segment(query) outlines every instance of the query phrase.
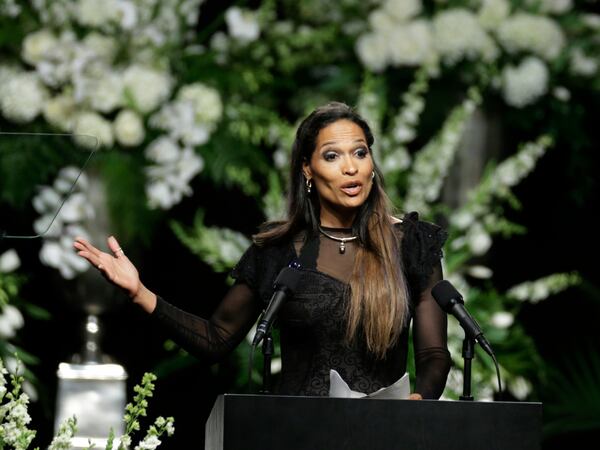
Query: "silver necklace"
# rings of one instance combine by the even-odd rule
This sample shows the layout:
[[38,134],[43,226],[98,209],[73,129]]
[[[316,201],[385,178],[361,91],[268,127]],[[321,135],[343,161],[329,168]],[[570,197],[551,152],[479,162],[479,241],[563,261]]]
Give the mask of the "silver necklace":
[[344,254],[346,249],[346,242],[352,241],[357,239],[358,236],[353,236],[345,238],[334,236],[331,235],[327,233],[319,226],[319,231],[325,236],[335,241],[340,242],[339,249],[340,254]]

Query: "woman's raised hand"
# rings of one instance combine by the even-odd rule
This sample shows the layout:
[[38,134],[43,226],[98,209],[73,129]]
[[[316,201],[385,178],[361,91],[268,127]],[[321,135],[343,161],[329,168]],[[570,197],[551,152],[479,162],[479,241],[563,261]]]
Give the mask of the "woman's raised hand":
[[139,296],[142,286],[137,269],[127,257],[115,238],[112,235],[107,241],[112,254],[101,251],[90,243],[85,239],[81,237],[76,238],[73,245],[77,250],[78,255],[86,259],[95,267],[111,282],[122,289],[132,298]]

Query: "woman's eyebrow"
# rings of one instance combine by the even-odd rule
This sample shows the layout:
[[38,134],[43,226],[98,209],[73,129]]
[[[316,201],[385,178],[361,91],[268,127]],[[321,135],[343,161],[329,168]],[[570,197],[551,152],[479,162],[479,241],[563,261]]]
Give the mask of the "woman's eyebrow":
[[[326,141],[325,143],[321,144],[320,148],[322,148],[329,145],[334,145],[338,143],[338,141]],[[366,144],[366,142],[364,139],[360,138],[353,141],[353,145],[355,143],[361,143]]]

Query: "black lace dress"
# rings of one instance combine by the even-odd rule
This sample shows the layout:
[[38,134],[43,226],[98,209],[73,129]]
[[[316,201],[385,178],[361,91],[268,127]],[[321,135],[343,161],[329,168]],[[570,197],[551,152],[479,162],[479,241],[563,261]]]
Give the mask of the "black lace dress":
[[[408,283],[410,298],[409,309],[411,317],[396,344],[388,350],[384,359],[376,359],[359,338],[350,344],[345,342],[347,289],[357,245],[348,241],[345,253],[339,253],[339,243],[320,235],[315,261],[304,268],[299,289],[282,307],[278,319],[281,340],[282,372],[276,391],[281,394],[327,396],[329,391],[329,371],[335,368],[352,390],[369,393],[396,382],[406,371],[409,325],[412,320],[416,372],[415,390],[425,398],[439,398],[443,391],[450,366],[450,357],[446,343],[446,316],[431,296],[431,287],[442,278],[441,259],[443,245],[447,237],[446,231],[435,224],[419,220],[416,211],[406,215],[396,226],[401,238],[402,265]],[[152,315],[172,336],[179,345],[204,360],[217,361],[236,347],[246,335],[271,297],[273,283],[280,270],[296,257],[301,248],[301,239],[284,245],[258,247],[252,244],[231,273],[236,281],[209,320],[184,312],[160,298]],[[350,229],[324,229],[329,235],[350,236]]]

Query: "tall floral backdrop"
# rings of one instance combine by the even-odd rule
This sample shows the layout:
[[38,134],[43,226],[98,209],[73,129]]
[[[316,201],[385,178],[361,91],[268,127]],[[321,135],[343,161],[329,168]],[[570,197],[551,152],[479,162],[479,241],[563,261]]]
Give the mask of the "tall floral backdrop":
[[[197,0],[34,0],[30,1],[2,0],[0,10],[0,132],[27,133],[27,137],[0,133],[0,227],[9,223],[33,234],[44,232],[67,193],[62,211],[42,240],[26,243],[7,239],[0,242],[0,353],[9,360],[17,350],[26,366],[26,392],[40,403],[40,417],[51,417],[53,366],[35,334],[61,323],[61,292],[90,271],[70,247],[74,235],[97,236],[88,226],[100,221],[130,249],[147,283],[174,302],[207,316],[230,281],[225,275],[241,255],[260,221],[283,217],[291,142],[298,121],[316,106],[333,99],[355,105],[376,130],[375,153],[399,214],[417,210],[423,219],[441,223],[451,234],[444,250],[444,274],[463,295],[498,354],[505,391],[498,394],[493,364],[479,351],[474,366],[474,393],[478,399],[544,400],[547,404],[546,429],[548,442],[561,433],[600,430],[597,418],[600,393],[588,376],[575,376],[545,359],[527,321],[546,300],[598,299],[594,281],[579,260],[539,264],[531,247],[513,247],[510,256],[502,250],[527,241],[526,206],[520,198],[537,189],[527,182],[553,183],[538,172],[548,158],[558,159],[575,187],[563,200],[584,212],[584,203],[594,199],[595,181],[586,173],[591,151],[598,142],[591,116],[598,111],[600,24],[594,1],[548,0],[340,0],[220,2]],[[163,336],[148,336],[153,326],[123,306],[108,329],[107,344],[136,373],[152,369],[165,380],[195,380],[206,388],[200,398],[210,405],[210,392],[245,388],[248,346],[244,345],[222,366],[209,371]],[[462,392],[461,329],[450,318],[450,347],[454,363],[444,397],[455,398]],[[600,374],[600,362],[589,347],[574,352],[573,360],[589,377]],[[44,133],[66,134],[60,153]],[[553,205],[548,222],[570,214],[559,205]],[[57,288],[55,295],[41,295],[40,281]],[[93,159],[77,179],[83,159],[94,149]],[[94,185],[104,192],[99,203]],[[259,384],[257,359],[253,381]]]

